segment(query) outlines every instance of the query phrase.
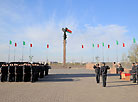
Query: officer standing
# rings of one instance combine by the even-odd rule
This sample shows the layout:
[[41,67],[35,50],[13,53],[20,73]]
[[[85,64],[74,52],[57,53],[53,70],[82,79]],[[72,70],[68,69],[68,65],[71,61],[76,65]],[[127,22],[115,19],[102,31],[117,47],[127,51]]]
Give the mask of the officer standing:
[[42,64],[41,63],[39,67],[40,69],[40,78],[44,78],[44,65]]
[[3,82],[7,81],[8,73],[8,64],[4,63],[1,68],[1,82]]
[[103,83],[103,87],[106,87],[107,74],[108,69],[110,69],[110,67],[109,66],[105,66],[105,63],[103,61],[101,68],[101,72]]
[[124,72],[124,69],[120,63],[119,64],[118,70],[120,75],[120,79],[122,79],[122,75],[121,77],[122,72]]
[[15,68],[14,64],[11,63],[9,67],[9,82],[15,82]]
[[136,68],[135,63],[132,63],[132,71],[133,83],[136,83],[136,76],[137,66]]
[[38,81],[37,80],[37,72],[36,67],[37,69],[37,64],[33,63],[32,66],[32,82]]
[[92,67],[95,69],[96,79],[97,83],[100,83],[100,69],[99,64],[97,64]]
[[24,64],[24,82],[29,82],[31,79],[31,67],[29,63],[28,64]]
[[136,75],[137,79],[137,85],[138,83],[138,62],[136,62],[136,73],[137,77]]
[[16,68],[16,82],[22,82],[23,80],[23,65],[21,64],[19,65],[17,65]]

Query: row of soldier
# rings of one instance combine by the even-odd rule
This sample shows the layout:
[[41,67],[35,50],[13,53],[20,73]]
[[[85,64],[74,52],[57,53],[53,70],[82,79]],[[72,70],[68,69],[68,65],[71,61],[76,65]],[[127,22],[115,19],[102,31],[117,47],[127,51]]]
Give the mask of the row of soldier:
[[[103,62],[101,67],[100,68],[99,64],[94,65],[93,67],[95,70],[96,75],[96,79],[97,83],[100,83],[100,74],[102,76],[103,86],[104,87],[106,87],[106,82],[108,69],[110,69],[110,67],[105,65],[105,63]],[[137,64],[133,63],[132,64],[132,68],[130,73],[132,76],[133,83],[136,83],[136,80],[138,85],[138,62],[135,63]],[[116,67],[116,74],[119,74],[120,75],[120,79],[122,79],[122,78],[121,75],[122,77],[122,72],[124,72],[124,68],[122,66],[120,62]]]
[[29,81],[33,82],[38,81],[38,78],[42,78],[47,75],[48,75],[48,71],[50,67],[48,64],[48,63],[44,65],[45,64],[33,63],[34,64],[28,63],[20,63],[22,62],[18,63],[20,62],[16,63],[15,62],[13,63],[3,63],[1,67],[1,82],[7,82],[5,81],[14,82],[23,82],[21,81],[27,82],[31,82]]

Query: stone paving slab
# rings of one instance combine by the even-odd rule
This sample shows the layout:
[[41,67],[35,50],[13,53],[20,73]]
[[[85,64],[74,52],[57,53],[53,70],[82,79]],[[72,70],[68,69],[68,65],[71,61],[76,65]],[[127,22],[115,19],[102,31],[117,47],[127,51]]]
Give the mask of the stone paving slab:
[[133,82],[124,81],[120,80],[118,76],[114,75],[109,75],[107,81],[107,86],[106,88],[102,87],[102,83],[101,83],[97,85],[95,79],[94,71],[83,69],[51,69],[50,71],[50,75],[46,77],[35,83],[27,82],[18,82],[20,83],[15,82],[11,83],[9,82],[1,83],[0,81],[0,102],[126,102],[138,102],[138,85],[131,83]]

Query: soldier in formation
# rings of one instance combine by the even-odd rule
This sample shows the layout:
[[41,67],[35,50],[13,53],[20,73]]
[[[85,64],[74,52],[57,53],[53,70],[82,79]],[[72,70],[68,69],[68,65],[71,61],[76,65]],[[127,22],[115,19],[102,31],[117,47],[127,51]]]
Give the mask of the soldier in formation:
[[1,82],[6,82],[8,77],[8,64],[4,63],[1,68]]
[[49,64],[43,65],[45,64],[33,63],[33,64],[26,62],[12,62],[8,64],[4,63],[1,66],[1,82],[5,82],[5,81],[9,80],[9,82],[23,82],[21,81],[27,82],[31,82],[29,81],[33,82],[38,81],[39,78],[44,78],[44,76],[48,75],[48,71],[50,67],[50,66],[47,65]]
[[137,71],[137,67],[134,62],[133,64],[132,62],[132,73],[133,83],[136,83],[136,77]]
[[11,63],[9,67],[9,82],[15,82],[15,68],[14,64]]
[[138,62],[136,62],[136,71],[137,83],[138,85]]

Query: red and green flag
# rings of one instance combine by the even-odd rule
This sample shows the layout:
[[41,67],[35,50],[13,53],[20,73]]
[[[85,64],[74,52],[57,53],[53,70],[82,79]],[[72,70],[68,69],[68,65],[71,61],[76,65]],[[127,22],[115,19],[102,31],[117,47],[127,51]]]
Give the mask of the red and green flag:
[[97,47],[99,48],[100,47],[98,43]]
[[32,47],[32,44],[30,44],[30,47]]
[[136,43],[136,39],[134,37],[133,39],[133,43],[135,44]]
[[47,48],[49,48],[49,44],[47,44]]
[[103,48],[104,47],[104,43],[102,43]]
[[10,46],[12,43],[11,39],[9,42]]
[[93,49],[94,48],[94,44],[92,44]]
[[125,47],[125,43],[123,43],[123,47]]
[[119,43],[117,39],[116,41],[116,45],[119,45]]
[[25,41],[23,41],[23,45],[25,45]]
[[84,48],[84,45],[82,45],[82,48]]
[[108,48],[110,48],[110,45],[108,43]]
[[15,47],[17,47],[17,43],[15,43]]
[[67,34],[68,33],[72,33],[72,31],[67,28],[66,29]]

